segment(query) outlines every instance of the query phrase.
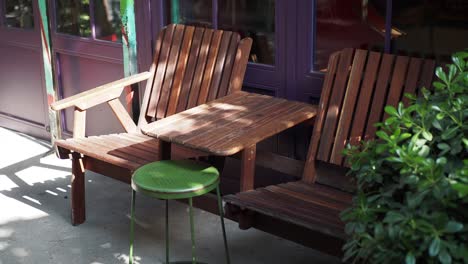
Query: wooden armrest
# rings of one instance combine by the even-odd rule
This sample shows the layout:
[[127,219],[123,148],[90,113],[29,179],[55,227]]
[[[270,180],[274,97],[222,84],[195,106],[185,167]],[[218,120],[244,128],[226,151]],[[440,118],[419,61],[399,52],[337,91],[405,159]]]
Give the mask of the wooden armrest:
[[114,99],[119,97],[126,86],[130,85],[146,80],[150,77],[151,73],[149,72],[143,72],[138,74],[134,75],[112,82],[106,84],[83,92],[58,101],[51,104],[51,109],[56,111],[64,109],[73,106],[81,110],[85,110],[96,105],[107,102]]

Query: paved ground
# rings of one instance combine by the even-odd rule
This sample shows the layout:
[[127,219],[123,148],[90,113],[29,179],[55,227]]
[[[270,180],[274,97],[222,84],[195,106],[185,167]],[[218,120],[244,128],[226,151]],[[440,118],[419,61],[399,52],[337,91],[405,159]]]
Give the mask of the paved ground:
[[[87,222],[77,227],[70,226],[69,199],[70,166],[69,161],[59,160],[52,154],[47,156],[50,146],[33,138],[1,128],[0,130],[0,264],[31,263],[62,263],[66,264],[83,263],[128,263],[128,248],[130,189],[127,185],[97,174],[86,172],[87,209]],[[293,264],[328,263],[340,263],[337,259],[260,231],[251,229],[246,231],[239,230],[235,222],[227,221],[227,232],[233,263],[251,264],[258,263],[289,263]],[[139,263],[162,263],[164,254],[164,203],[141,196],[137,196],[136,254]],[[197,227],[197,253],[201,261],[215,264],[224,263],[224,254],[218,216],[200,210],[196,210],[195,216]],[[173,201],[170,212],[172,253],[173,260],[190,260],[190,237],[187,206]]]

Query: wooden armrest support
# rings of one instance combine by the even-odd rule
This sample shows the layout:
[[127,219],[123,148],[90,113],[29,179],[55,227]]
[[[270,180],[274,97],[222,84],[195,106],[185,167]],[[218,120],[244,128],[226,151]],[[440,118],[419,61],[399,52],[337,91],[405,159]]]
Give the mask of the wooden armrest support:
[[146,80],[150,77],[151,73],[149,72],[143,72],[138,74],[134,75],[112,82],[106,84],[83,92],[55,102],[51,105],[51,109],[56,111],[64,109],[73,106],[81,110],[85,110],[89,108],[97,105],[111,100],[119,97],[126,86],[130,85]]
[[134,122],[133,120],[128,113],[125,108],[120,101],[119,98],[115,98],[115,99],[108,101],[108,103],[111,108],[126,132],[133,132],[137,131],[137,127]]

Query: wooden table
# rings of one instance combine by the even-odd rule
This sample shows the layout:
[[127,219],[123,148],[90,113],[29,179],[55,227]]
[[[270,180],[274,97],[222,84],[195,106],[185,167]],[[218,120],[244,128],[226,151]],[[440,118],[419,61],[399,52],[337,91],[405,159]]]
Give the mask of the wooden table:
[[158,138],[165,142],[175,143],[187,147],[199,150],[217,156],[229,156],[241,152],[241,191],[254,189],[254,175],[256,151],[256,143],[305,121],[314,118],[317,112],[317,106],[263,95],[245,92],[237,92],[224,97],[165,118],[142,127],[143,134]]

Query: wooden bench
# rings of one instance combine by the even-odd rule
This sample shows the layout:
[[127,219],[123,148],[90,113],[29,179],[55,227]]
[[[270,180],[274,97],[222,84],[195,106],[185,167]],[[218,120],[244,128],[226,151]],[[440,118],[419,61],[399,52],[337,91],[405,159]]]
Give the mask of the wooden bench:
[[[257,215],[270,216],[283,222],[316,232],[323,237],[330,237],[341,243],[346,239],[344,224],[338,215],[351,204],[354,187],[346,174],[348,165],[342,153],[347,143],[356,144],[362,139],[370,139],[374,137],[377,128],[372,125],[385,118],[384,105],[397,105],[400,100],[407,101],[403,93],[416,93],[416,87],[430,87],[434,71],[435,61],[371,52],[363,50],[346,49],[331,55],[324,83],[307,158],[305,162],[301,180],[267,187],[225,196],[227,210],[231,217],[238,220],[241,228],[257,227],[255,220]],[[333,251],[322,247],[323,250],[333,254],[340,254],[340,250]],[[317,243],[323,243],[317,235],[309,240],[318,239]]]
[[[59,158],[72,158],[72,177],[71,192],[72,224],[76,225],[85,222],[84,173],[86,169],[129,183],[131,179],[132,172],[142,165],[158,160],[170,158],[167,144],[161,144],[159,140],[143,135],[140,131],[141,126],[215,99],[241,90],[252,40],[247,38],[241,40],[239,34],[233,32],[180,25],[169,25],[159,33],[156,43],[153,62],[149,71],[132,76],[89,90],[54,103],[51,108],[57,111],[70,107],[74,108],[73,138],[56,142]],[[85,137],[86,110],[101,103],[106,103],[110,106],[127,133]],[[119,98],[125,87],[146,80],[146,88],[142,104],[138,125],[135,124],[121,103]]]

